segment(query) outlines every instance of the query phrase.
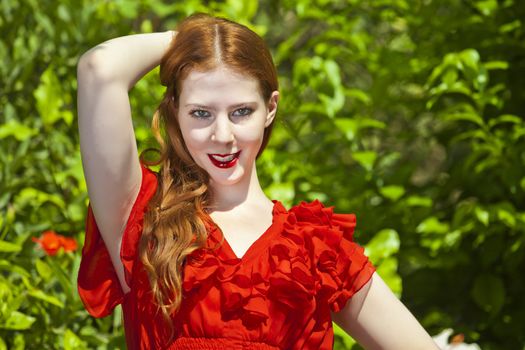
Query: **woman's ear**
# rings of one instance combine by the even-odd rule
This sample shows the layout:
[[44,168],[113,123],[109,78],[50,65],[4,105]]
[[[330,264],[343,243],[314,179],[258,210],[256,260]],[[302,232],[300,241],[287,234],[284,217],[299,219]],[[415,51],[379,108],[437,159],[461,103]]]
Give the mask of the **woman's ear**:
[[265,127],[267,127],[272,124],[273,121],[276,115],[279,98],[279,92],[277,91],[273,91],[268,102],[268,112],[267,117],[265,123]]

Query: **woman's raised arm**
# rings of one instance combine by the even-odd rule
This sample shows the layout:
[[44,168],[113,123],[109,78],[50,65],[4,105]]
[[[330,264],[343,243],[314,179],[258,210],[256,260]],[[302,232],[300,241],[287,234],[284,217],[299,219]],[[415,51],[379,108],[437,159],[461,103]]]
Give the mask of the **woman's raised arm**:
[[174,32],[168,31],[159,33],[130,35],[109,40],[91,49],[81,56],[77,68],[78,92],[77,100],[78,108],[78,120],[82,161],[91,207],[125,293],[129,289],[125,281],[120,255],[121,237],[131,209],[140,188],[142,176],[132,121],[128,92],[139,79],[158,64],[173,38]]
[[377,273],[374,273],[370,281],[355,294],[341,311],[332,315],[333,320],[342,328],[362,345],[366,350],[439,350],[438,346],[407,308],[400,302]]

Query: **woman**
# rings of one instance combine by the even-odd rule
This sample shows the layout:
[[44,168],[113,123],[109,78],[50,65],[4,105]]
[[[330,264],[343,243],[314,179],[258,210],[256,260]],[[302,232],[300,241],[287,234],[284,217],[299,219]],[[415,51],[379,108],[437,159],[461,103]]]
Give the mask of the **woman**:
[[[82,262],[79,274],[79,292],[88,311],[95,317],[107,316],[117,304],[122,304],[127,345],[131,349],[329,349],[333,346],[332,319],[365,347],[371,349],[436,349],[435,344],[421,326],[385,285],[352,237],[355,220],[352,214],[337,214],[317,201],[299,204],[287,211],[279,201],[267,198],[258,182],[255,160],[267,144],[279,102],[277,75],[269,52],[261,38],[247,28],[230,21],[205,15],[194,15],[182,22],[176,32],[135,35],[114,39],[97,46],[82,56],[78,66],[78,108],[81,151],[90,200]],[[138,157],[127,93],[139,79],[159,63],[166,93],[153,120],[153,131],[161,146],[159,162],[152,163]],[[146,165],[161,164],[160,174],[153,173]]]

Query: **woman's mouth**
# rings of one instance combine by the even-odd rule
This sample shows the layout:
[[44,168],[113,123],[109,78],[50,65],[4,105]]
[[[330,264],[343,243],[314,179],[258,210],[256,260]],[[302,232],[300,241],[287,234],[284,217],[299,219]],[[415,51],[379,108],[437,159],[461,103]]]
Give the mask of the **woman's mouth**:
[[238,159],[241,152],[242,151],[237,151],[239,152],[228,154],[208,154],[208,156],[213,164],[218,167],[223,169],[225,168],[229,168],[235,165]]

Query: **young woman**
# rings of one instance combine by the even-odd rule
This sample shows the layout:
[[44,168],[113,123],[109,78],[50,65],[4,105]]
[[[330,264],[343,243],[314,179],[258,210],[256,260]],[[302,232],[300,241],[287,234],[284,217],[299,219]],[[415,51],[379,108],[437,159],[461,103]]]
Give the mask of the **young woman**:
[[[122,304],[127,345],[131,349],[331,349],[333,345],[332,319],[368,349],[437,349],[431,338],[379,277],[359,246],[352,240],[355,218],[352,214],[337,214],[317,201],[299,204],[288,210],[278,201],[268,199],[257,180],[256,159],[267,144],[276,115],[279,98],[277,75],[269,52],[262,39],[249,29],[234,22],[205,15],[194,15],[182,22],[175,32],[134,35],[113,39],[95,47],[81,57],[78,67],[78,108],[81,151],[90,201],[83,254],[78,283],[80,295],[88,311],[97,318],[109,315],[117,304]],[[159,162],[151,163],[138,156],[127,93],[140,78],[160,62],[161,83],[166,86],[166,93],[153,119],[153,132],[161,145]],[[160,163],[158,175],[146,166]]]

